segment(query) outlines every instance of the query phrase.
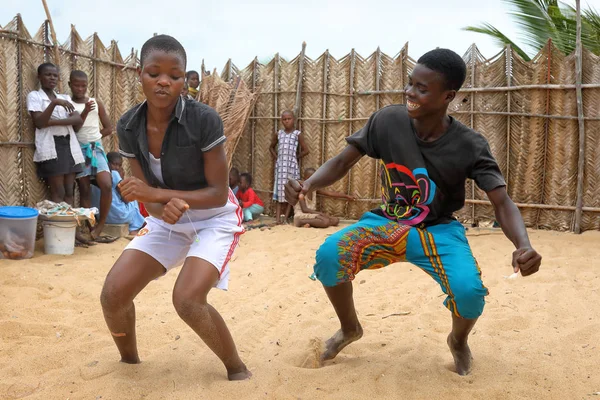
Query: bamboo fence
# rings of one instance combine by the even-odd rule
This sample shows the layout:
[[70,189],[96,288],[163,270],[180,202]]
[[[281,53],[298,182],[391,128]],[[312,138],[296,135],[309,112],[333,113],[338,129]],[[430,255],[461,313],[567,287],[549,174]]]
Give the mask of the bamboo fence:
[[[509,193],[520,208],[527,226],[557,230],[599,230],[600,226],[600,59],[583,48],[578,70],[577,53],[565,56],[549,42],[531,61],[526,63],[509,47],[490,59],[484,58],[473,44],[464,55],[468,68],[467,81],[449,110],[453,116],[486,136],[507,180]],[[238,137],[232,164],[241,171],[253,173],[255,188],[270,210],[275,162],[268,151],[273,133],[279,128],[279,114],[286,109],[298,110],[298,125],[311,152],[302,162],[302,168],[318,166],[344,149],[346,137],[360,128],[374,111],[391,104],[405,102],[403,88],[415,63],[406,44],[395,57],[389,56],[378,50],[365,58],[354,51],[338,60],[327,52],[314,60],[302,53],[289,62],[276,55],[266,66],[255,59],[245,68],[239,69],[229,60],[220,77],[230,83],[240,79],[257,98],[243,134]],[[134,50],[124,60],[114,40],[107,48],[95,34],[84,41],[73,27],[68,41],[60,46],[57,61],[46,22],[32,37],[18,16],[0,30],[0,204],[34,204],[45,196],[45,188],[37,179],[33,162],[33,126],[24,104],[27,93],[37,88],[36,67],[45,60],[58,63],[65,88],[71,69],[83,69],[90,78],[90,95],[102,99],[114,120],[143,97],[135,72],[138,60]],[[322,210],[345,218],[357,218],[381,201],[378,165],[365,157],[332,189],[353,195],[360,200],[353,202],[320,198],[319,205]],[[483,193],[470,182],[466,185],[467,205],[458,214],[462,221],[472,223],[494,219],[493,210]],[[108,149],[117,149],[117,136],[113,135],[104,142]],[[577,93],[582,93],[578,110]]]
[[[509,47],[490,59],[485,59],[473,44],[464,55],[469,72],[464,86],[449,109],[452,116],[486,136],[508,184],[508,192],[520,209],[527,226],[562,231],[600,229],[600,58],[581,48],[581,80],[577,81],[576,54],[564,55],[549,42],[532,61],[526,62]],[[301,53],[291,61],[285,61],[277,55],[265,66],[255,60],[244,69],[239,69],[229,60],[221,75],[225,78],[242,77],[250,88],[261,88],[246,131],[241,137],[232,164],[239,169],[253,173],[255,188],[265,203],[267,210],[272,209],[273,161],[268,150],[273,133],[280,128],[279,115],[285,108],[298,110],[298,125],[311,152],[302,162],[301,168],[317,167],[344,149],[346,137],[359,129],[373,112],[388,105],[405,102],[403,88],[416,61],[408,55],[407,45],[393,58],[378,50],[365,58],[354,51],[338,60],[327,52],[314,60]],[[320,198],[319,208],[337,216],[356,219],[364,212],[375,207],[381,198],[378,165],[372,160],[364,157],[351,171],[349,175],[332,186],[335,190],[355,196],[360,201],[352,202]],[[466,186],[467,204],[458,214],[461,221],[474,224],[494,219],[494,212],[485,194],[469,181]],[[577,104],[577,89],[582,92],[580,113]],[[576,221],[578,212],[581,216],[579,227]],[[585,120],[585,132],[579,125]]]
[[[63,93],[68,91],[67,84],[71,70],[78,69],[87,73],[89,80],[88,94],[101,100],[115,125],[121,115],[140,100],[141,94],[135,70],[138,63],[137,57],[133,50],[124,59],[115,41],[106,47],[95,33],[84,41],[72,25],[70,35],[66,42],[55,47],[49,37],[50,28],[47,20],[33,37],[24,25],[20,16],[18,15],[0,30],[0,205],[25,205],[32,206],[47,196],[46,186],[38,179],[33,161],[34,143],[34,127],[26,106],[26,98],[28,93],[39,88],[37,80],[37,66],[44,62],[52,62],[60,68],[60,88]],[[107,151],[118,150],[118,137],[114,134],[102,140]]]

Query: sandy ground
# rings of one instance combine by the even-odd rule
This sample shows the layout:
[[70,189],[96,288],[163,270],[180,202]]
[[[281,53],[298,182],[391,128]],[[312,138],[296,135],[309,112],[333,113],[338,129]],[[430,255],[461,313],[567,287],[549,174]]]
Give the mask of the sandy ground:
[[[438,286],[425,274],[409,264],[396,264],[383,270],[362,272],[355,281],[355,299],[365,331],[364,338],[345,349],[334,362],[318,370],[300,367],[311,357],[310,338],[327,338],[339,327],[321,286],[308,278],[316,249],[335,229],[315,230],[284,226],[265,231],[254,230],[245,234],[233,259],[229,292],[213,291],[209,300],[221,312],[232,331],[242,357],[255,376],[249,381],[229,383],[220,362],[178,317],[171,303],[171,292],[179,269],[150,284],[136,300],[139,350],[143,363],[135,366],[119,364],[117,351],[102,318],[99,295],[104,278],[127,241],[77,250],[74,256],[45,256],[39,245],[34,258],[26,261],[0,261],[0,399],[58,399],[261,399],[363,399],[367,398],[408,399],[593,399],[600,388],[600,231],[580,235],[540,231],[530,232],[535,246],[544,256],[543,270],[534,277],[508,280],[511,245],[501,234],[471,231],[469,240],[483,270],[484,280],[491,293],[483,316],[476,327],[470,342],[475,358],[474,372],[468,377],[456,376],[445,340],[451,322]],[[411,313],[384,318],[392,313]]]

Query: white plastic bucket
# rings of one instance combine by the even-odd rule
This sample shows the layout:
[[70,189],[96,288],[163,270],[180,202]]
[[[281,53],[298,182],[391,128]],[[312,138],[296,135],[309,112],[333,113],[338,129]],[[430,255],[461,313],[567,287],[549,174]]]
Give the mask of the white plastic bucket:
[[76,229],[77,225],[76,221],[61,222],[57,221],[43,221],[44,243],[44,250],[45,254],[49,254],[70,255],[74,253]]

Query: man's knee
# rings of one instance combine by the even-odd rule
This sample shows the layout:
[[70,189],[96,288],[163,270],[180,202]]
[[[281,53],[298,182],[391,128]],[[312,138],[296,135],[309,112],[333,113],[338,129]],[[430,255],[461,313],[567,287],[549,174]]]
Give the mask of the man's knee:
[[452,298],[448,300],[446,304],[451,310],[455,307],[457,312],[461,317],[471,319],[477,318],[482,314],[485,303],[485,297],[487,294],[487,289],[479,282],[473,282],[465,281],[452,285]]
[[340,274],[340,265],[338,247],[338,240],[337,235],[331,235],[320,247],[316,253],[316,263],[314,267],[315,275],[324,286],[335,286],[338,284],[351,279],[343,279],[345,274]]

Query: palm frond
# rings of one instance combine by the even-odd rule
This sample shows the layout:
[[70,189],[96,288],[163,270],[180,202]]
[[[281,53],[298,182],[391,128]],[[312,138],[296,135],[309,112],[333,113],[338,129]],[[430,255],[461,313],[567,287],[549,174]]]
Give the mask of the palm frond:
[[522,50],[519,46],[510,39],[499,30],[492,25],[488,23],[484,23],[479,26],[470,26],[463,28],[463,30],[477,33],[484,34],[490,37],[498,44],[503,47],[509,43],[512,47],[524,60],[529,61],[530,59],[526,52]]

